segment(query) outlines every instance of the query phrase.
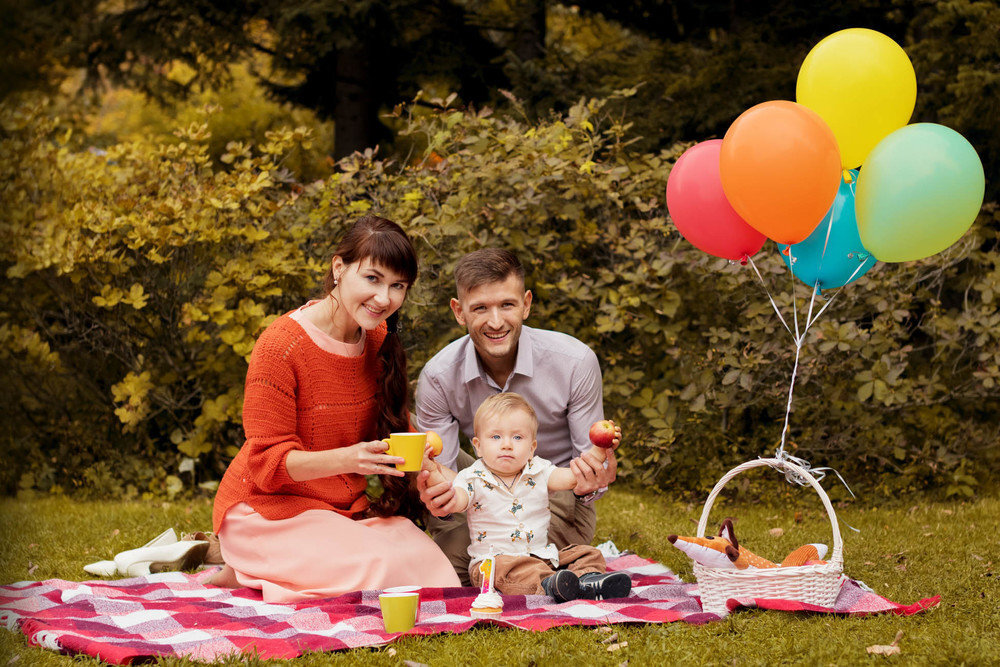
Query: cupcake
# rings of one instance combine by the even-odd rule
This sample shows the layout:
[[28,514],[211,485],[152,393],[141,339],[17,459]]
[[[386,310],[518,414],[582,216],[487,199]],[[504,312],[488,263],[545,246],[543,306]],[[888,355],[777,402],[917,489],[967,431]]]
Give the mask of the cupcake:
[[491,591],[479,594],[474,601],[470,610],[471,617],[476,618],[497,618],[501,616],[503,611],[503,601],[501,595]]

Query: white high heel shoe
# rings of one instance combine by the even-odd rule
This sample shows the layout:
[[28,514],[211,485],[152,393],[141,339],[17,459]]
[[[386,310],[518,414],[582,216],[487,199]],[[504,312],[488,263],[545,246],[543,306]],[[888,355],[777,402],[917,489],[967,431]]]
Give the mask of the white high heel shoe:
[[179,541],[174,543],[150,547],[143,547],[116,554],[114,561],[118,573],[128,577],[144,576],[154,573],[193,569],[202,563],[210,545],[207,541]]
[[[119,572],[113,560],[103,560],[85,565],[83,569],[87,572],[96,576],[109,577],[114,576]],[[141,548],[146,548],[175,543],[179,540],[173,528],[170,528],[165,531],[142,546]]]

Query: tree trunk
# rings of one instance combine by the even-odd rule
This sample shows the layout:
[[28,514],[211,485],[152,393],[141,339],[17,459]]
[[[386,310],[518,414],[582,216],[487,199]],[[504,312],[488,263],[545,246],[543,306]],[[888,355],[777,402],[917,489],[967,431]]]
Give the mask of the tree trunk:
[[377,144],[377,109],[372,90],[370,54],[366,46],[362,44],[351,48],[338,50],[336,57],[336,97],[333,117],[335,126],[335,137],[334,158],[339,159],[356,151],[362,151]]
[[513,53],[523,62],[544,57],[545,53],[546,27],[546,0],[524,0],[516,10],[521,10],[513,43],[511,47]]

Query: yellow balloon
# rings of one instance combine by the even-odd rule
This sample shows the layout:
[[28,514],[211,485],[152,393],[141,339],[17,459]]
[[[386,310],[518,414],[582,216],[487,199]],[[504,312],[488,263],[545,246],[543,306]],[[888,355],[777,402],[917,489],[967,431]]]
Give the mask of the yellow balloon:
[[817,112],[833,131],[838,143],[844,168],[855,168],[862,164],[868,154],[882,138],[907,124],[914,110],[916,95],[916,78],[911,62],[903,49],[888,36],[870,29],[852,28],[831,34],[818,43],[808,54],[799,71],[796,90],[797,102]]

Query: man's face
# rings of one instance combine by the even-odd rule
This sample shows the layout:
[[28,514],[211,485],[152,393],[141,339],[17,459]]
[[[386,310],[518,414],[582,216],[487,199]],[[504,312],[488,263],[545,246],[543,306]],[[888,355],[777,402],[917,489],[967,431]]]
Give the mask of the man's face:
[[449,302],[459,324],[466,327],[477,352],[484,361],[513,361],[516,357],[517,346],[523,322],[529,315],[532,297],[531,292],[525,290],[523,280],[516,275],[510,275],[504,281],[485,284],[472,288]]

